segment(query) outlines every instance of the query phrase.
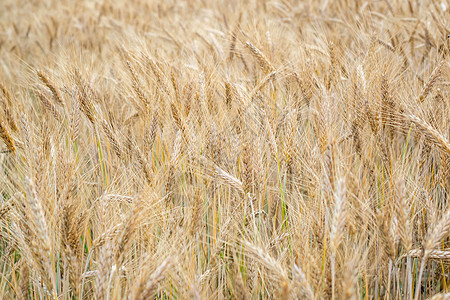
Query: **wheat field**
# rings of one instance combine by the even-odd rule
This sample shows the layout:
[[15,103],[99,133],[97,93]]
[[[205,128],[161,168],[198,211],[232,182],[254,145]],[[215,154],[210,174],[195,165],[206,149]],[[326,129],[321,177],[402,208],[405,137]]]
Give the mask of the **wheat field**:
[[0,299],[442,299],[450,299],[450,162],[450,3],[445,0],[317,0],[247,0],[128,0],[1,0],[0,5],[0,275]]

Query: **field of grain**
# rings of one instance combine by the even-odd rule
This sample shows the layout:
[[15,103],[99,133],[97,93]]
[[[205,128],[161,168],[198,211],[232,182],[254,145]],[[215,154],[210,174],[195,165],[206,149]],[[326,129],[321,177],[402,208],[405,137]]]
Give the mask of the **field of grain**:
[[450,268],[450,3],[445,0],[301,0],[214,0],[91,0],[0,0],[0,299],[431,299],[450,299]]

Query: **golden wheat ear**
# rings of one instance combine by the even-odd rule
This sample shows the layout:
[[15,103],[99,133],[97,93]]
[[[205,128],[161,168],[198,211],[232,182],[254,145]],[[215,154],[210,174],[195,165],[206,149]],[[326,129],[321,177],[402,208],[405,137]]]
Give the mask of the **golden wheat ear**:
[[37,74],[39,78],[44,84],[51,92],[55,101],[59,104],[62,105],[64,105],[62,98],[56,86],[48,77],[43,71],[38,71]]
[[17,131],[18,127],[14,116],[14,107],[11,94],[10,93],[6,87],[0,82],[0,90],[2,91],[5,101],[1,101],[1,102],[6,119],[6,120],[9,125],[9,126],[13,132]]
[[10,135],[6,126],[0,118],[0,138],[2,139],[6,146],[9,152],[15,153],[16,149],[15,144],[13,139]]
[[73,77],[78,89],[77,100],[79,101],[81,110],[92,124],[95,125],[96,121],[96,113],[94,105],[92,101],[93,96],[91,91],[90,93],[90,88],[84,80],[81,75],[78,69],[75,69]]
[[245,45],[256,59],[258,62],[260,67],[263,71],[267,73],[273,72],[276,70],[275,69],[262,51],[252,44],[251,42],[247,41]]

